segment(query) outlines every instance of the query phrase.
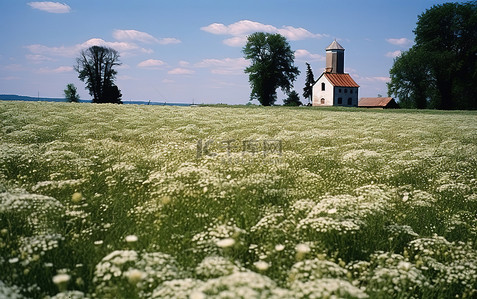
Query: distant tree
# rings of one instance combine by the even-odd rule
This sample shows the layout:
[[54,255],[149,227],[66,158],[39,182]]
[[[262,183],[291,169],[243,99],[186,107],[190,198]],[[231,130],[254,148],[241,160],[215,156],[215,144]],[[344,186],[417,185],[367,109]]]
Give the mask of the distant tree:
[[288,98],[284,100],[284,106],[301,106],[302,104],[300,100],[299,95],[296,91],[293,90],[288,94]]
[[303,94],[304,98],[308,99],[308,103],[309,105],[312,101],[312,93],[313,85],[315,82],[314,76],[313,72],[309,63],[306,63],[307,67],[306,79],[305,86],[303,89]]
[[64,91],[64,95],[68,102],[79,102],[79,95],[77,94],[77,90],[74,84],[70,83],[70,85],[69,83]]
[[251,60],[252,64],[244,70],[249,74],[249,80],[252,90],[250,99],[257,99],[262,105],[267,106],[273,105],[276,100],[276,89],[280,87],[287,94],[292,87],[294,81],[300,72],[294,65],[294,53],[291,49],[285,37],[279,34],[273,34],[260,32],[256,32],[248,36],[247,43],[243,49],[245,58]]
[[464,3],[446,3],[432,7],[418,17],[417,25],[415,31],[415,44],[411,49],[395,59],[393,67],[390,72],[391,81],[388,85],[388,92],[399,97],[400,102],[406,101],[418,108],[430,107],[440,109],[477,109],[477,0]]
[[119,60],[119,53],[115,50],[110,48],[98,46],[93,46],[80,52],[80,56],[77,60],[77,64],[75,68],[79,75],[79,79],[86,83],[86,87],[93,98],[93,103],[120,103],[121,101],[120,97],[114,97],[120,94],[119,89],[114,84],[114,80],[117,72],[113,67],[120,65]]

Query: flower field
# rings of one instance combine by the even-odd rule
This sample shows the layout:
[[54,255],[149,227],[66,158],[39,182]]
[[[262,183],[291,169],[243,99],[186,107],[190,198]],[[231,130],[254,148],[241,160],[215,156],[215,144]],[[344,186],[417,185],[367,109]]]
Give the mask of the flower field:
[[477,292],[477,112],[435,112],[267,107],[193,107],[0,102],[0,282],[0,298],[337,298],[476,298]]

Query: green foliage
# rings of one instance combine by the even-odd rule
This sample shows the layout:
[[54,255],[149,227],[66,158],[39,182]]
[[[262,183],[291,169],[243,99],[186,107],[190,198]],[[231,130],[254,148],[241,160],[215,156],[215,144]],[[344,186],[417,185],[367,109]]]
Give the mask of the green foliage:
[[312,100],[312,93],[313,85],[315,82],[314,76],[313,72],[309,63],[306,63],[307,67],[306,79],[305,86],[303,89],[303,97],[307,99],[308,99],[309,105]]
[[276,100],[276,89],[281,88],[284,92],[288,93],[292,87],[294,81],[300,72],[294,65],[294,53],[291,49],[285,37],[279,34],[273,34],[260,32],[256,32],[248,36],[247,43],[243,49],[245,58],[251,60],[252,64],[244,70],[249,74],[249,80],[252,90],[251,95],[251,99],[257,99],[262,105],[267,106],[273,105]]
[[69,101],[67,102],[79,102],[79,95],[77,94],[77,90],[73,83],[69,83],[71,84],[68,84],[66,89],[64,91],[65,98]]
[[428,107],[440,109],[477,109],[477,60],[477,1],[472,1],[465,3],[447,3],[434,6],[419,16],[415,32],[415,45],[396,59],[390,72],[391,81],[388,85],[389,93],[398,97],[406,107],[424,108]]
[[293,90],[288,94],[288,98],[284,100],[284,106],[301,106],[302,104],[300,100],[299,95],[296,91]]
[[120,91],[116,85],[111,85],[113,86],[107,86],[104,91],[103,97],[103,101],[101,102],[108,103],[113,103],[122,104],[122,100],[121,99],[122,95]]
[[[475,298],[477,288],[477,179],[477,112],[420,111],[374,111],[350,109],[285,109],[281,107],[217,106],[192,108],[188,107],[120,105],[66,105],[62,103],[0,102],[0,268],[0,298],[225,298],[322,298]],[[281,140],[281,150],[264,147],[264,141]],[[209,153],[198,153],[198,139],[209,144]]]
[[396,59],[390,71],[391,80],[388,84],[388,93],[398,97],[400,106],[403,108],[414,108],[423,109],[428,107],[428,94],[433,82],[430,76],[430,70],[427,63],[423,61],[427,61],[428,57],[422,49],[418,48],[411,48],[410,50],[402,53],[401,56]]
[[110,48],[99,46],[93,46],[89,48],[81,51],[80,56],[77,60],[77,64],[75,68],[79,75],[79,79],[82,81],[86,81],[86,87],[93,98],[93,103],[121,103],[121,95],[118,88],[114,84],[114,80],[117,72],[113,67],[120,65],[119,60],[119,53],[115,50]]

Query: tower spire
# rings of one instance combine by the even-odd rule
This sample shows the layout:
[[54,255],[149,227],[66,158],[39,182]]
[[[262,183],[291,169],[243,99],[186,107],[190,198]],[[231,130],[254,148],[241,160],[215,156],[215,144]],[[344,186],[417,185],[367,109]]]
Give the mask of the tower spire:
[[341,74],[344,73],[344,53],[345,49],[335,40],[326,48],[326,72],[329,73],[337,73]]

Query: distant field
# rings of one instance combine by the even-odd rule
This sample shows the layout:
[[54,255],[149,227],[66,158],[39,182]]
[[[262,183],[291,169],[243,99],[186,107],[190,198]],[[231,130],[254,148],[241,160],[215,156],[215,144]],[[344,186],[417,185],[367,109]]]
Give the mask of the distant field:
[[396,111],[267,107],[190,107],[9,102],[0,102],[0,293],[1,298],[118,298],[476,298],[477,284],[477,112]]

